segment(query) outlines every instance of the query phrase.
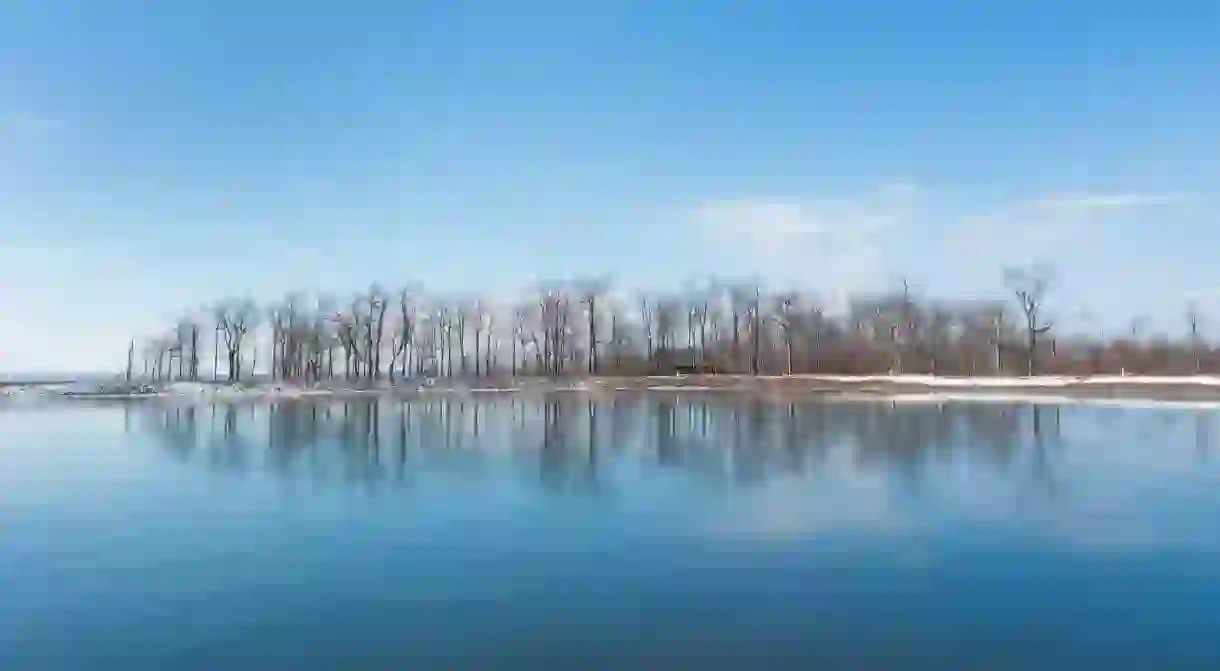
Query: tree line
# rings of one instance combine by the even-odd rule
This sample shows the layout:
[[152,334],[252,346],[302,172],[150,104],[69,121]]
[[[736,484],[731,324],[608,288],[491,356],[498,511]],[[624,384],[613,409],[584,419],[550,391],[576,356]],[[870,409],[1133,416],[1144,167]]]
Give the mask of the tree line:
[[1057,333],[1047,316],[1046,299],[1054,287],[1054,271],[1038,266],[1005,269],[1008,296],[990,300],[942,300],[916,294],[904,280],[901,289],[853,298],[834,314],[810,292],[766,290],[756,281],[710,279],[692,283],[678,292],[640,292],[629,297],[611,292],[611,282],[598,278],[540,284],[531,294],[508,306],[481,297],[432,293],[415,283],[392,291],[376,285],[345,300],[292,294],[265,306],[248,299],[224,299],[178,321],[167,332],[129,345],[125,378],[156,381],[224,379],[232,383],[256,378],[309,383],[332,381],[363,383],[425,377],[472,378],[514,376],[665,375],[677,372],[765,375],[827,374],[1033,375],[1038,374],[1195,374],[1220,370],[1219,353],[1202,339],[1200,310],[1188,308],[1186,338],[1146,337],[1137,319],[1129,332],[1105,338],[1098,335]]

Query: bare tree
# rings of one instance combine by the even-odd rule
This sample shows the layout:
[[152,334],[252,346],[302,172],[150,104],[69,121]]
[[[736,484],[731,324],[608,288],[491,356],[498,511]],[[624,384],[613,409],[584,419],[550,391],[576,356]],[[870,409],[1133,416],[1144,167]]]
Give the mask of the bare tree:
[[[484,351],[484,374],[489,377],[492,373],[493,367],[497,365],[498,351],[498,346],[493,346],[493,336],[495,332],[495,312],[492,310],[487,310],[483,318],[486,322],[485,329],[487,339]],[[495,344],[498,345],[498,339]]]
[[815,302],[809,308],[809,328],[811,341],[810,345],[811,353],[811,364],[812,372],[822,372],[823,343],[826,332],[826,315],[822,306]]
[[954,311],[948,304],[931,304],[926,311],[926,327],[922,329],[922,337],[921,341],[925,347],[929,364],[929,371],[933,376],[942,373],[941,367],[942,357],[953,336],[953,331],[960,326],[956,321]]
[[752,352],[751,359],[751,374],[756,376],[760,373],[761,359],[761,341],[763,325],[761,310],[761,288],[755,283],[753,296],[751,300],[749,311],[751,331]]
[[706,366],[708,358],[708,328],[712,310],[712,299],[716,290],[714,281],[704,281],[692,282],[686,292],[689,304],[690,326],[690,346],[694,349],[697,341],[697,362],[702,366]]
[[408,377],[408,371],[412,370],[412,357],[415,332],[417,324],[417,302],[416,295],[419,291],[416,287],[408,286],[401,289],[398,293],[398,322],[391,338],[391,347],[393,354],[390,364],[390,376],[393,380],[393,369],[396,362],[400,364],[400,377],[404,378]]
[[1005,328],[1005,311],[1002,306],[998,306],[991,313],[991,319],[992,333],[991,340],[994,356],[994,368],[995,374],[1000,375],[1003,371],[1003,353],[1002,349],[1004,340]]
[[331,318],[339,345],[343,351],[344,357],[344,377],[349,380],[358,379],[360,374],[359,335],[361,327],[360,311],[357,302],[353,302],[351,309],[345,312],[336,312]]
[[381,358],[385,319],[389,303],[389,298],[385,290],[374,284],[369,290],[366,297],[367,314],[365,323],[366,335],[365,369],[367,379],[372,380],[378,379],[381,374]]
[[610,284],[608,278],[579,279],[575,284],[575,289],[580,303],[584,305],[587,322],[586,334],[588,339],[587,369],[590,375],[598,373],[598,356],[597,317],[599,301],[606,293]]
[[212,379],[214,383],[218,378],[218,372],[219,350],[221,338],[221,333],[222,327],[220,321],[218,320],[214,327],[213,338],[213,347],[214,351],[213,362],[213,372]]
[[656,307],[655,301],[645,294],[640,294],[638,301],[639,316],[644,335],[646,346],[646,360],[651,371],[655,349],[654,344],[654,327]]
[[529,341],[526,336],[526,324],[529,318],[529,306],[518,306],[514,312],[511,360],[511,375],[515,378],[518,374],[518,347],[524,350]]
[[893,332],[893,339],[895,350],[896,371],[900,374],[905,373],[905,357],[909,341],[913,340],[916,336],[917,330],[917,322],[908,279],[904,277],[900,279],[902,287],[897,320]]
[[228,371],[228,381],[238,383],[241,379],[242,348],[246,337],[255,326],[259,310],[251,300],[244,300],[231,300],[223,302],[216,307],[214,314],[227,351]]
[[190,322],[190,379],[198,382],[199,354],[199,350],[200,334],[201,328],[198,320],[192,319]]
[[681,299],[675,296],[660,296],[656,301],[655,307],[653,311],[655,334],[658,341],[658,350],[664,350],[669,353],[674,349],[673,334],[680,321],[680,317],[685,311]]
[[771,316],[781,330],[786,352],[786,375],[791,376],[793,372],[793,345],[794,315],[797,309],[795,304],[799,296],[794,292],[790,292],[777,297],[776,313]]
[[[261,312],[248,301],[226,301],[208,308],[201,319],[214,319],[213,380],[218,378],[222,342],[230,381],[246,380],[267,346],[274,377],[314,382],[341,374],[355,381],[386,374],[453,375],[460,359],[468,367],[466,332],[473,329],[475,373],[483,377],[496,369],[502,347],[512,374],[561,375],[578,369],[596,373],[657,370],[687,356],[718,371],[761,373],[927,371],[937,374],[1004,374],[1020,365],[1028,376],[1045,369],[1080,374],[1110,370],[1202,372],[1215,352],[1204,342],[1198,305],[1186,308],[1189,338],[1148,337],[1137,328],[1112,333],[1092,327],[1051,339],[1045,304],[1052,276],[1046,268],[1007,269],[1005,280],[1020,309],[1020,318],[1007,317],[1001,301],[942,301],[916,295],[906,283],[901,293],[852,297],[845,312],[822,310],[813,292],[764,292],[755,281],[716,284],[714,293],[699,283],[681,284],[678,292],[641,294],[629,314],[594,283],[544,283],[528,295],[498,331],[492,305],[474,295],[466,301],[424,296],[420,289],[388,296],[376,288],[356,294],[339,309],[292,294]],[[125,378],[135,379],[140,356],[146,380],[197,379],[199,351],[208,337],[198,315],[170,325],[158,335],[129,344]],[[258,329],[259,315],[266,316],[265,332]]]
[[1044,302],[1053,278],[1053,269],[1048,266],[1035,265],[1023,268],[1007,268],[1004,273],[1006,284],[1013,293],[1024,316],[1026,340],[1026,373],[1032,377],[1037,369],[1037,344],[1038,336],[1049,332],[1052,327],[1052,323],[1043,321],[1040,314],[1044,307]]
[[756,284],[752,284],[742,281],[737,281],[730,284],[728,289],[730,308],[732,315],[732,365],[739,370],[742,358],[741,354],[740,341],[742,322],[750,313],[755,300],[758,288]]
[[468,371],[468,365],[466,353],[466,328],[474,309],[471,300],[461,298],[456,301],[453,312],[454,318],[453,324],[455,328],[451,331],[457,336],[461,376],[466,376]]
[[1186,317],[1189,327],[1190,341],[1189,345],[1193,361],[1193,370],[1195,375],[1200,375],[1202,368],[1201,357],[1200,336],[1202,316],[1197,303],[1192,302],[1187,306],[1186,313]]
[[571,307],[566,287],[557,283],[544,283],[539,286],[538,311],[541,328],[543,332],[542,353],[550,374],[558,376],[562,374],[567,351]]
[[616,374],[622,374],[624,348],[632,341],[627,332],[623,318],[619,315],[622,311],[619,302],[615,300],[607,301],[607,307],[610,314],[610,338],[608,342],[614,359],[614,369]]
[[484,303],[480,300],[476,299],[470,306],[470,319],[473,327],[474,345],[474,374],[476,378],[480,377],[482,365],[481,363],[483,350],[482,336],[486,326],[486,319],[487,315]]

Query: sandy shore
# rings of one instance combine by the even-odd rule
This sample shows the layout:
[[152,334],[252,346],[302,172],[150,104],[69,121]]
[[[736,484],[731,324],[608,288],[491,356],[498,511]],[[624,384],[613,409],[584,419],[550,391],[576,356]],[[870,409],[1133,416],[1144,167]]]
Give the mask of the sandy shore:
[[209,401],[376,397],[408,398],[432,395],[531,394],[572,393],[602,395],[621,393],[708,393],[741,395],[779,400],[816,397],[832,400],[885,400],[897,402],[993,401],[1058,403],[1082,402],[1113,403],[1144,402],[1220,405],[1220,377],[1206,376],[1159,377],[1141,376],[1111,376],[1077,377],[1039,376],[1030,378],[901,376],[844,376],[822,375],[767,376],[712,375],[667,377],[510,378],[490,379],[412,379],[362,388],[332,384],[308,387],[282,383],[263,383],[248,385],[178,382],[166,385],[129,388],[125,385],[98,388],[67,385],[11,387],[4,389],[7,399],[32,398],[52,399]]

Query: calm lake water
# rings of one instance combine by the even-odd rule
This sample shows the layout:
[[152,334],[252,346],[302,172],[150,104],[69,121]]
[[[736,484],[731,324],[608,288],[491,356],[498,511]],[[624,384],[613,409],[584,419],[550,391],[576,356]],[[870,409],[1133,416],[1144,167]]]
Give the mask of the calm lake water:
[[151,404],[0,409],[0,669],[487,668],[926,668],[939,669],[1220,668],[1220,464],[1213,450],[1220,412],[1011,405],[771,404],[658,394],[594,403],[574,393],[547,400],[510,397],[401,403],[302,403],[165,408]]

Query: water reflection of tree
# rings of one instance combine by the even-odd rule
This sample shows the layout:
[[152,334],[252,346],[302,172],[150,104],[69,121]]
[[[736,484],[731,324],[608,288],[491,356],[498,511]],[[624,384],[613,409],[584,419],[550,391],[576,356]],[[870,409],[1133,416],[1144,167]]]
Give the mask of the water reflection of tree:
[[[159,438],[168,453],[181,460],[190,460],[197,446],[198,438],[197,408],[173,406],[159,409],[159,412],[144,415],[144,428]],[[128,406],[124,413],[129,417],[132,411]]]
[[281,473],[290,473],[319,440],[320,420],[320,411],[317,403],[293,403],[291,404],[272,404],[267,407],[267,461],[269,468]]
[[1053,408],[1053,421],[1048,428],[1045,416],[1049,411],[1041,404],[1030,404],[1029,409],[1030,420],[1029,424],[1031,448],[1029,476],[1027,481],[1032,486],[1035,500],[1053,502],[1059,498],[1062,487],[1055,468],[1055,454],[1051,453],[1058,443],[1059,410],[1057,406]]
[[1211,444],[1213,431],[1212,426],[1214,419],[1214,411],[1202,410],[1194,413],[1193,421],[1195,452],[1197,460],[1201,463],[1205,463],[1210,460],[1211,452]]
[[344,402],[344,423],[343,432],[347,439],[339,444],[344,457],[341,462],[342,472],[344,481],[350,484],[372,487],[381,482],[385,475],[380,456],[380,403],[372,402]]
[[777,477],[810,477],[840,453],[857,470],[884,472],[909,493],[917,494],[930,469],[964,459],[970,467],[1009,472],[1017,462],[1029,464],[1028,480],[1056,491],[1053,454],[1059,441],[1059,409],[999,404],[946,404],[939,406],[868,403],[771,402],[722,396],[626,395],[599,400],[576,394],[492,399],[437,397],[394,402],[350,401],[299,401],[260,405],[255,412],[231,403],[202,409],[147,406],[131,410],[143,419],[139,423],[171,453],[187,459],[202,444],[208,446],[208,463],[225,470],[242,470],[256,463],[278,477],[310,477],[368,486],[412,480],[420,474],[438,470],[478,477],[492,460],[511,455],[523,468],[522,473],[547,491],[607,494],[614,482],[610,463],[627,460],[717,486],[757,486]]
[[553,396],[543,400],[541,430],[537,438],[537,466],[538,482],[549,491],[559,493],[589,495],[603,491],[599,477],[599,461],[602,457],[599,444],[600,436],[598,425],[599,409],[597,404],[586,398]]
[[249,467],[249,454],[251,450],[250,441],[239,430],[239,407],[235,404],[227,404],[220,408],[222,419],[221,438],[210,440],[208,446],[208,462],[211,467],[221,471],[238,473],[246,471]]

